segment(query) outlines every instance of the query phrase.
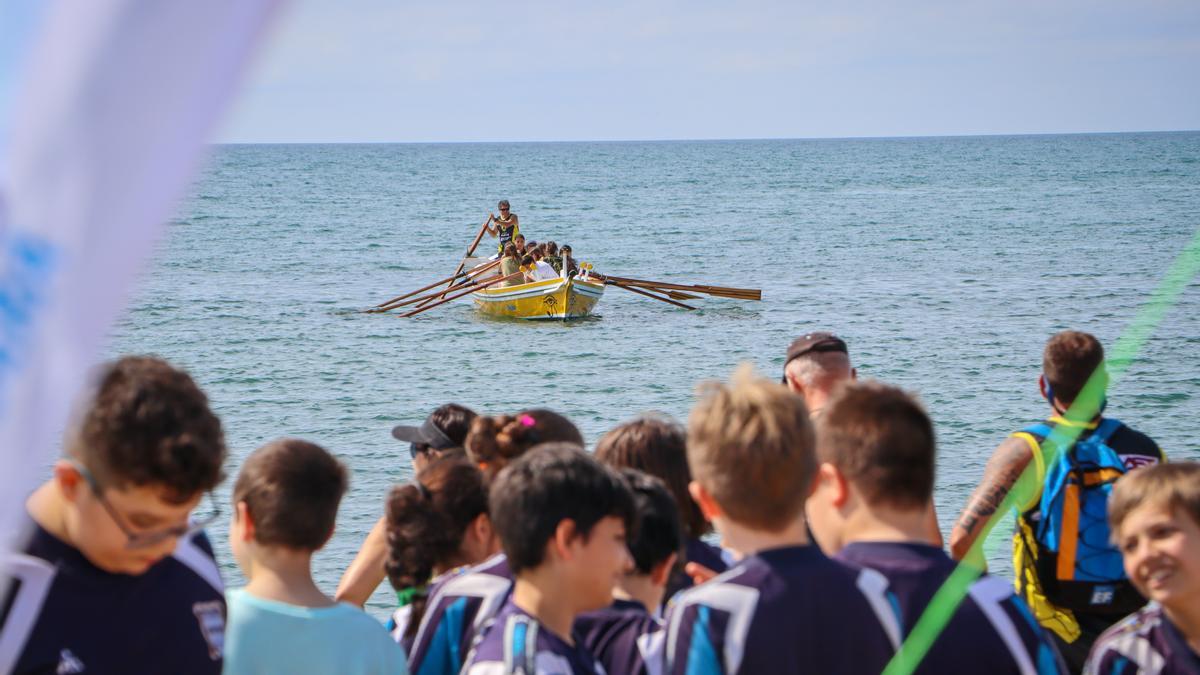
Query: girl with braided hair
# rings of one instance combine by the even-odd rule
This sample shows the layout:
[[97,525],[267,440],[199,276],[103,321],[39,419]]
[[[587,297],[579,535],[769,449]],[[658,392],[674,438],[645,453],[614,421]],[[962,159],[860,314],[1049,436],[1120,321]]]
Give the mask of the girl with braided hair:
[[[477,633],[488,626],[511,592],[513,577],[505,555],[497,554],[463,574],[448,577],[429,590],[426,608],[409,654],[410,672],[452,675],[460,671]],[[468,459],[482,471],[485,482],[490,485],[503,468],[520,457],[538,448],[568,445],[582,450],[584,444],[581,433],[566,417],[547,409],[529,409],[516,414],[475,418],[465,443]]]
[[397,592],[399,606],[387,625],[393,636],[409,652],[424,612],[429,589],[445,579],[465,571],[467,567],[485,560],[500,549],[488,516],[487,490],[482,471],[461,457],[447,457],[435,460],[418,473],[413,482],[392,488],[386,506],[386,525],[389,553],[384,567],[389,580]]
[[531,409],[512,415],[504,415],[489,417],[477,417],[472,423],[465,445],[468,457],[483,470],[489,481],[510,462],[516,459],[535,446],[543,443],[562,442],[575,444],[582,448],[584,444],[582,436],[574,424],[558,413],[545,409]]

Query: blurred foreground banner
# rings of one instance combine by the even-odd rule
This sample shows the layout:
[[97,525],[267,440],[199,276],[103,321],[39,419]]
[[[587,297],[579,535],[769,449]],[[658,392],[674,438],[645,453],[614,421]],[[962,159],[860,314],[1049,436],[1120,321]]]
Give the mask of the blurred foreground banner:
[[281,0],[0,0],[0,95],[0,468],[0,547],[10,551],[25,519],[24,501],[56,454],[71,405],[85,384],[112,323],[125,306],[130,287],[194,175],[216,122],[229,102],[247,62]]

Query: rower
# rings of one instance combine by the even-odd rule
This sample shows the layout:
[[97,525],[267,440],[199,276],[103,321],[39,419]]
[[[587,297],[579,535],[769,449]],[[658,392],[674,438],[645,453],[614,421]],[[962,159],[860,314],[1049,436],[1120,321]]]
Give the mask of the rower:
[[571,245],[563,244],[559,250],[563,268],[565,269],[565,276],[569,277],[577,275],[580,271],[577,261],[573,258]]
[[531,282],[544,280],[555,279],[559,276],[549,264],[544,261],[545,251],[543,247],[536,247],[532,249],[530,257],[534,267],[530,274],[527,275]]
[[511,242],[515,236],[519,236],[519,220],[517,214],[510,212],[510,205],[508,200],[500,200],[497,205],[501,215],[490,214],[486,227],[489,234],[494,237],[499,237],[497,255],[502,255],[505,246]]

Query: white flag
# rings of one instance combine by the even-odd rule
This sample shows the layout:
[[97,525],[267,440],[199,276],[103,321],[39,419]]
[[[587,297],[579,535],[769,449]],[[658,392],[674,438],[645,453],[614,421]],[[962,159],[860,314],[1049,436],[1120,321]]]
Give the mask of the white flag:
[[209,137],[280,0],[10,0],[0,7],[32,28],[14,73],[0,72],[0,156],[0,468],[0,554],[18,543],[11,537],[25,518],[23,502],[53,458],[73,400],[83,385],[117,314],[124,308],[131,285],[195,173]]

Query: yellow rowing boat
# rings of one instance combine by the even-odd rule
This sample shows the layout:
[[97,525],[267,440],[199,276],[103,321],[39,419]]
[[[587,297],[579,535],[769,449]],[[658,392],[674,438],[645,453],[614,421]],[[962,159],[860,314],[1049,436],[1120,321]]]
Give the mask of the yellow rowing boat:
[[558,278],[504,287],[495,286],[477,291],[472,294],[477,310],[488,316],[535,320],[581,318],[588,316],[604,293],[605,285],[598,280],[574,278],[567,279]]

